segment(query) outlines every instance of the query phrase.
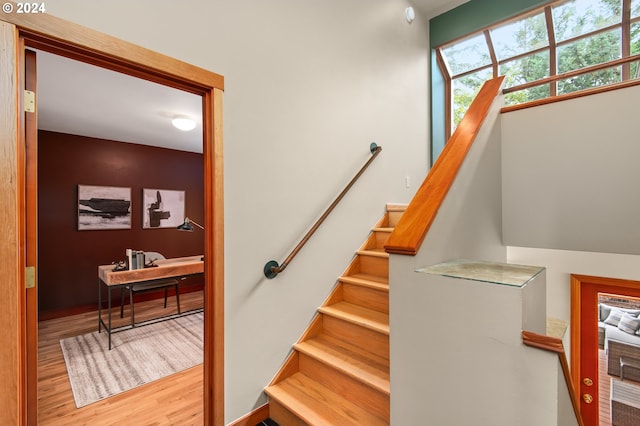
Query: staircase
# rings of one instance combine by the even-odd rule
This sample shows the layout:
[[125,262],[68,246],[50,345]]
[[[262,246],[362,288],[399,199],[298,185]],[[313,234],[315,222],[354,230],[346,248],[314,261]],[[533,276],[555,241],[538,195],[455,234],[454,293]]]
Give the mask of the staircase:
[[352,262],[330,295],[318,311],[312,322],[273,381],[264,391],[269,397],[270,417],[281,426],[300,425],[365,425],[369,426],[388,425],[390,421],[389,349],[388,256],[383,247],[393,228],[404,211],[405,206],[387,205],[387,212],[372,230],[367,240],[357,252]]

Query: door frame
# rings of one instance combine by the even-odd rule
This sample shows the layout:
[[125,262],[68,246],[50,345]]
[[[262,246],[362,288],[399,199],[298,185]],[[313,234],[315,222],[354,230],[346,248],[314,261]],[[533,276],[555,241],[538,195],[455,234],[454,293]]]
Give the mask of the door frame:
[[34,368],[32,355],[38,349],[27,340],[26,324],[27,315],[38,315],[26,309],[25,269],[28,265],[25,253],[27,243],[25,214],[28,206],[25,197],[25,178],[27,168],[24,149],[24,116],[22,112],[24,79],[24,51],[26,47],[36,48],[193,93],[202,96],[203,108],[204,227],[205,231],[204,310],[205,314],[204,337],[204,424],[219,426],[224,425],[224,225],[222,109],[224,82],[223,76],[93,30],[50,15],[2,14],[0,18],[0,103],[5,110],[0,118],[0,224],[3,228],[3,237],[0,241],[0,270],[4,276],[0,284],[4,301],[0,314],[0,322],[3,326],[3,337],[0,346],[0,373],[4,386],[0,401],[0,423],[21,425],[37,423],[37,401],[32,397],[36,391],[27,385],[27,371]]
[[[596,367],[598,358],[597,353],[598,340],[597,319],[597,293],[605,293],[627,295],[640,298],[640,281],[624,279],[602,277],[571,274],[571,346],[571,372],[574,389],[581,396],[590,390],[583,385],[582,377],[582,361],[581,352],[584,344],[594,348]],[[591,389],[595,397],[593,404],[596,408],[599,416],[598,392],[599,386],[598,380],[595,380],[595,390]],[[593,325],[593,329],[589,328],[583,329],[582,324],[585,319]],[[582,397],[580,397],[581,411],[584,411],[585,403]],[[588,319],[583,317],[583,310],[587,310]],[[586,409],[593,416],[592,410]]]

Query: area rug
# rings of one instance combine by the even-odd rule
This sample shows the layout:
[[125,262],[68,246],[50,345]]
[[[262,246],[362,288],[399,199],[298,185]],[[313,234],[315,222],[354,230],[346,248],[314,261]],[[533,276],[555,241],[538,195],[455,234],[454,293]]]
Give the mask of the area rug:
[[79,336],[64,339],[60,341],[75,402],[78,408],[192,367],[202,363],[203,359],[203,312],[193,314],[119,332],[112,334],[112,349],[108,350],[107,334],[95,332]]

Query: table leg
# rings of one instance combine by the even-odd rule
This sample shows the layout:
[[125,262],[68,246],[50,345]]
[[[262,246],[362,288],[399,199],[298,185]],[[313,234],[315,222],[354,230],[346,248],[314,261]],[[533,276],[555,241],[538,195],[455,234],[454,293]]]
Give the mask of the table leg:
[[134,308],[134,304],[133,297],[134,293],[133,290],[133,286],[130,286],[129,289],[130,312],[130,317],[131,327],[135,327]]
[[111,297],[111,288],[109,285],[108,290],[108,296],[107,294],[108,300],[108,349],[111,350],[111,336],[112,324],[111,311],[112,305],[111,307],[112,302]]
[[101,330],[101,281],[102,280],[98,279],[98,331],[100,334]]

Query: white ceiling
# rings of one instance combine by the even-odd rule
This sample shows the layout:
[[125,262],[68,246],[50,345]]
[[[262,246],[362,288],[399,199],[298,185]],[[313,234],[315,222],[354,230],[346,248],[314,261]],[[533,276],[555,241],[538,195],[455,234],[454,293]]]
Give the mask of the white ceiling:
[[[45,52],[37,51],[37,80],[38,128],[44,130],[187,151],[202,153],[202,100],[200,96],[147,81]],[[185,115],[197,121],[196,129],[188,132],[181,131],[171,126],[171,119],[177,115]]]
[[[199,96],[52,54],[42,51],[37,51],[38,96],[38,125],[39,129],[103,139],[134,143],[200,153],[202,152],[202,100]],[[428,18],[436,16],[469,0],[413,0],[412,3],[418,13]],[[171,119],[177,115],[185,115],[196,120],[197,127],[189,132],[179,131],[171,125]]]

